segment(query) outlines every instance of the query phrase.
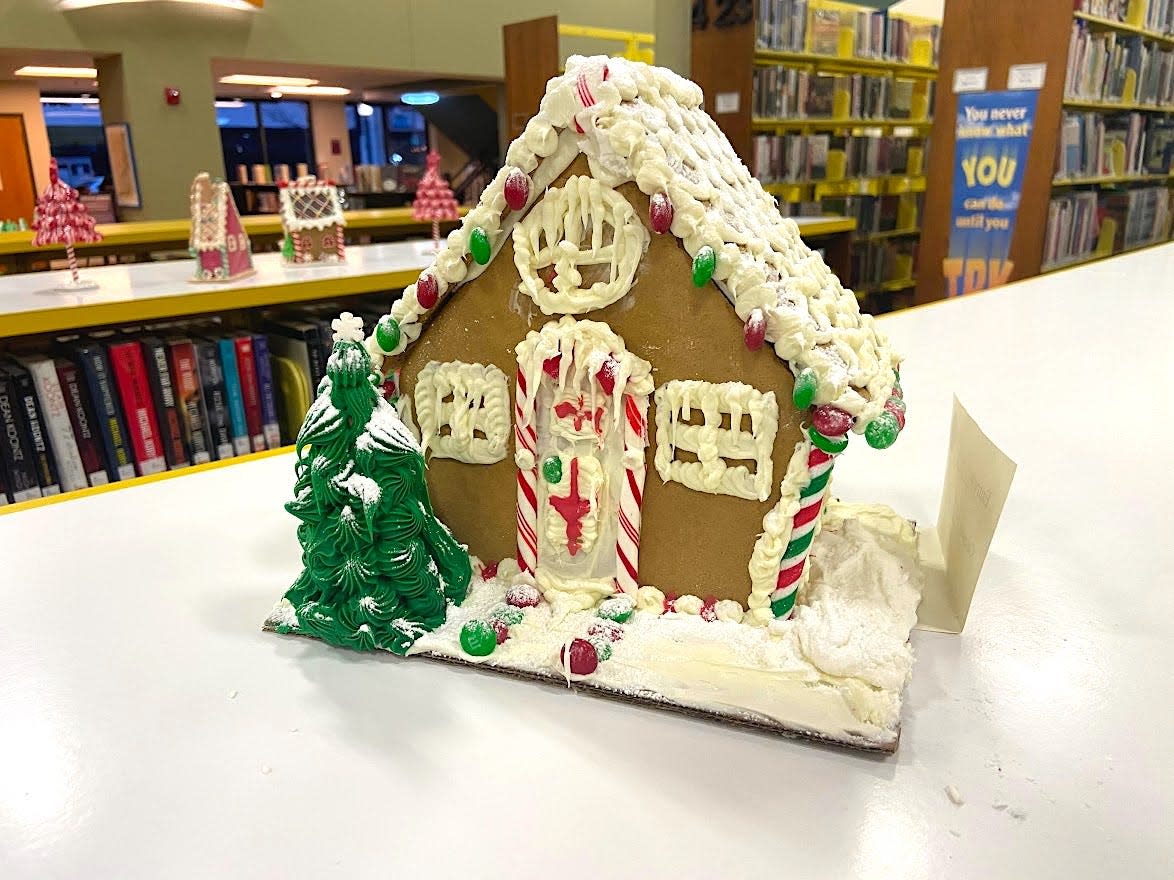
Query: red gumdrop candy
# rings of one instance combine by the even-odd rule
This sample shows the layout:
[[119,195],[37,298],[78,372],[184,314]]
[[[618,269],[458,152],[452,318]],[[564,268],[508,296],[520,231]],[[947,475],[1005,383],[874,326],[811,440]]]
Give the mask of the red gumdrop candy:
[[508,625],[502,620],[495,618],[490,620],[490,626],[493,630],[496,636],[496,641],[498,645],[504,643],[509,637]]
[[548,266],[538,270],[537,274],[547,289],[554,290],[555,288],[554,282],[558,272],[554,266]]
[[553,379],[557,380],[559,376],[559,368],[561,360],[561,354],[547,359],[543,360],[543,371]]
[[596,374],[596,378],[604,392],[610,395],[614,393],[616,380],[616,375],[619,365],[617,361],[609,355]]
[[744,328],[744,341],[749,350],[756,351],[761,348],[765,339],[767,326],[765,317],[760,309],[754,309],[746,321]]
[[649,215],[650,226],[656,234],[663,234],[669,231],[674,215],[674,210],[667,193],[660,192],[653,194],[650,200]]
[[533,586],[526,584],[519,584],[512,587],[507,591],[506,600],[507,604],[515,607],[522,608],[535,607],[539,605],[541,597],[539,591]]
[[702,608],[700,612],[700,617],[705,620],[711,622],[717,620],[715,606],[717,601],[715,596],[707,596],[704,600]]
[[436,305],[438,298],[438,285],[433,275],[429,273],[425,273],[420,276],[417,282],[416,291],[416,297],[420,306],[425,309],[431,309]]
[[507,205],[512,210],[516,211],[520,210],[526,205],[530,190],[530,178],[524,171],[515,167],[508,173],[504,185],[504,194]]
[[815,408],[812,414],[812,424],[818,432],[826,437],[837,437],[846,433],[852,425],[852,417],[844,411],[829,405],[822,405]]
[[899,430],[903,430],[905,425],[905,412],[901,407],[889,401],[884,405],[884,410],[891,413],[896,419]]
[[560,651],[560,659],[564,666],[574,675],[585,676],[595,672],[598,667],[598,655],[594,646],[585,639],[577,638],[570,643],[569,663],[565,644]]
[[493,561],[482,565],[481,575],[484,580],[489,580],[495,578],[497,575],[499,565],[499,561]]

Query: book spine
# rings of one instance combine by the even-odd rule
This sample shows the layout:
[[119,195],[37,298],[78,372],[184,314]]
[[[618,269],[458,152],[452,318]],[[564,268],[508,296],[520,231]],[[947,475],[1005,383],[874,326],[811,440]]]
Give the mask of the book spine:
[[17,395],[14,380],[0,372],[0,431],[3,435],[0,451],[0,465],[7,475],[7,489],[13,503],[42,497],[42,493],[37,476],[37,471],[33,458],[32,442],[28,435],[27,426]]
[[135,474],[134,461],[128,444],[125,423],[110,377],[108,361],[103,351],[96,347],[83,347],[76,350],[78,357],[98,418],[102,433],[108,475],[112,481],[133,478]]
[[218,460],[230,458],[235,454],[229,424],[228,406],[225,394],[224,377],[215,342],[208,341],[197,344],[197,359],[204,406],[204,412],[215,452]]
[[218,345],[225,386],[233,445],[236,455],[246,455],[250,450],[249,435],[246,421],[240,382],[239,372],[236,361],[234,340],[225,338],[218,341]]
[[105,468],[105,457],[101,445],[101,438],[96,432],[96,421],[81,377],[75,364],[66,360],[58,360],[57,365],[57,375],[67,406],[78,450],[88,483],[92,486],[107,484],[110,480]]
[[169,343],[170,365],[184,439],[194,465],[211,461],[211,448],[201,404],[202,400],[194,345],[189,340],[178,340]]
[[171,374],[168,362],[166,344],[159,338],[148,338],[141,341],[147,366],[147,374],[155,410],[159,420],[161,439],[167,464],[170,469],[177,469],[189,466],[189,461]]
[[252,338],[254,357],[262,415],[262,426],[266,444],[269,449],[278,448],[281,444],[280,424],[277,410],[276,391],[274,387],[271,362],[268,349],[268,339],[262,334],[254,334]]
[[131,442],[139,475],[145,475],[163,472],[167,469],[166,459],[163,454],[158,423],[151,400],[149,385],[141,349],[137,342],[125,342],[109,346],[108,350],[112,369],[124,411],[127,417]]
[[266,447],[262,426],[262,418],[259,389],[251,335],[235,337],[236,361],[239,375],[247,432],[253,451],[263,451]]
[[49,444],[44,421],[31,376],[27,370],[18,370],[16,377],[17,391],[24,414],[33,448],[33,455],[43,496],[57,495],[61,492],[56,462]]
[[312,326],[304,332],[304,338],[307,348],[311,377],[311,398],[316,397],[318,385],[326,374],[320,333],[317,326]]

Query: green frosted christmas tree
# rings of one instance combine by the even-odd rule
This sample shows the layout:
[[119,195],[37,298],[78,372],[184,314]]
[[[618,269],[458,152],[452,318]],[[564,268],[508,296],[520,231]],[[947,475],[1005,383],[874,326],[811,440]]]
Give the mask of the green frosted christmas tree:
[[301,521],[297,534],[303,549],[304,570],[285,596],[297,619],[283,621],[278,630],[314,635],[330,643],[358,650],[384,649],[402,655],[420,635],[445,622],[447,602],[462,603],[472,575],[469,555],[432,512],[425,483],[425,461],[418,445],[393,408],[380,395],[363,342],[361,320],[345,313],[334,321],[334,347],[323,382],[297,437],[295,498],[285,508]]

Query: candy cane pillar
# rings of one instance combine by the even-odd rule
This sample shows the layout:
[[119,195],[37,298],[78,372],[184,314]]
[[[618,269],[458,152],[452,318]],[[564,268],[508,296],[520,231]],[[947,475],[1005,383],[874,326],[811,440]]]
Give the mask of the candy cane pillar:
[[[537,437],[535,422],[535,400],[529,393],[523,369],[519,364],[516,376],[515,411],[515,439],[519,462],[517,478],[517,562],[521,571],[534,574],[537,564],[537,488],[538,466],[536,451]],[[520,466],[523,458],[529,463],[529,467]]]
[[771,596],[771,610],[777,619],[786,619],[793,613],[798,588],[805,570],[834,463],[835,455],[811,446],[808,455],[809,482],[800,492],[800,506],[792,521],[790,538],[782,559],[775,589]]
[[641,520],[642,494],[646,472],[644,451],[647,441],[647,429],[646,416],[648,401],[647,395],[634,396],[626,393],[623,397],[624,413],[624,480],[621,489],[618,517],[619,523],[616,546],[617,562],[616,584],[621,592],[634,596],[639,587],[638,566]]

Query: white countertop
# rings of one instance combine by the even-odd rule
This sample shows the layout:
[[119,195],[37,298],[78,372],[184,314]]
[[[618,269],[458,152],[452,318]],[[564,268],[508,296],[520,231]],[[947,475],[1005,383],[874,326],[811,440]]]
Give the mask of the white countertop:
[[[1174,711],[1174,596],[1167,506],[1174,493],[1171,392],[1174,376],[1174,246],[1169,245],[885,319],[883,323],[903,353],[909,426],[893,449],[877,453],[858,440],[837,467],[836,490],[850,500],[879,499],[922,521],[936,516],[953,392],[1020,466],[963,636],[914,633],[918,659],[904,709],[901,749],[889,760],[774,738],[425,661],[366,656],[260,632],[261,620],[300,569],[294,520],[281,509],[294,480],[288,455],[0,516],[0,877],[194,877],[841,878],[1166,878],[1174,864]],[[950,784],[966,802],[955,807],[944,792]]]
[[68,270],[0,275],[0,321],[6,316],[71,305],[81,306],[167,297],[181,297],[195,294],[280,286],[314,280],[339,280],[400,271],[420,271],[431,262],[431,241],[409,240],[382,244],[348,246],[346,262],[298,266],[286,266],[278,253],[254,254],[254,275],[227,282],[193,282],[194,260],[175,260],[79,268],[82,279],[100,284],[97,289],[63,292],[53,289],[69,280]]

